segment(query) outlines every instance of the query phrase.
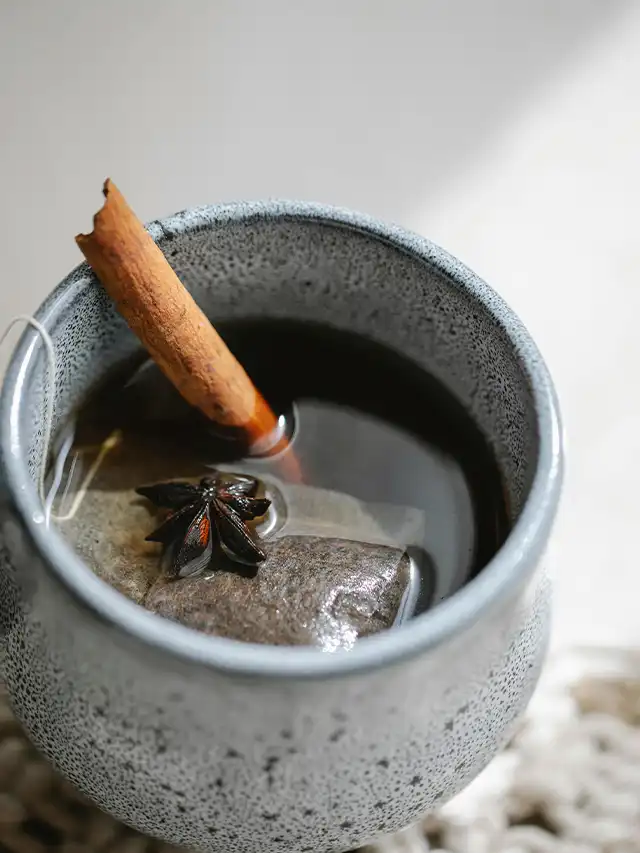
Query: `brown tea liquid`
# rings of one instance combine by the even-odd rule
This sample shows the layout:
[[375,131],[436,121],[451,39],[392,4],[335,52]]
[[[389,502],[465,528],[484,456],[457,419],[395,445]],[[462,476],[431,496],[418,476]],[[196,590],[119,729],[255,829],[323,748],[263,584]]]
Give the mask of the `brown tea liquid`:
[[[148,509],[133,492],[138,485],[178,478],[201,478],[213,467],[252,474],[271,486],[274,510],[259,530],[265,537],[289,515],[299,530],[315,536],[340,529],[342,538],[367,539],[367,531],[410,552],[415,574],[409,612],[417,615],[456,591],[485,566],[504,541],[509,529],[501,478],[492,450],[469,414],[441,383],[400,354],[358,335],[302,322],[246,319],[217,324],[217,329],[276,412],[285,414],[293,432],[293,445],[308,486],[313,487],[311,498],[280,480],[277,459],[240,459],[241,447],[231,436],[222,434],[184,402],[152,362],[138,362],[125,365],[94,393],[58,444],[58,482],[54,511],[64,532],[96,573],[139,602],[159,571],[158,547],[143,541],[153,526]],[[92,471],[89,485],[85,492],[81,484]]]

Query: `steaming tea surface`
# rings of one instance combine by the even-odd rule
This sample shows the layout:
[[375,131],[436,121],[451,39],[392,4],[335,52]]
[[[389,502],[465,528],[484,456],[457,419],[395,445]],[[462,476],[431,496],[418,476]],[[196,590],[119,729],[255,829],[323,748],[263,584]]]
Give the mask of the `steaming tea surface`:
[[[58,441],[56,464],[60,474],[54,511],[64,532],[93,571],[137,602],[201,630],[245,640],[285,644],[311,643],[329,650],[351,647],[357,638],[392,626],[429,608],[458,589],[486,565],[507,536],[508,523],[499,471],[489,445],[469,415],[440,382],[397,353],[356,335],[310,324],[256,319],[215,324],[266,399],[295,426],[292,445],[304,472],[304,485],[285,482],[278,459],[244,459],[236,437],[221,433],[186,404],[151,361],[125,365],[94,393]],[[219,554],[201,578],[167,582],[158,545],[144,540],[158,522],[151,506],[133,491],[140,485],[173,479],[198,480],[213,469],[254,475],[273,504],[269,512],[253,526],[268,550],[267,560],[252,573]]]

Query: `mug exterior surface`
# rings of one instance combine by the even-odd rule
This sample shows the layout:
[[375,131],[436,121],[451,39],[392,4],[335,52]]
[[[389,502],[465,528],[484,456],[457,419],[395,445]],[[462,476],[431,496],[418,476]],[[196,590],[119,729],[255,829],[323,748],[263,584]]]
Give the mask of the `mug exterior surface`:
[[[314,649],[258,646],[202,635],[143,610],[95,577],[55,529],[46,527],[35,487],[43,452],[47,368],[40,337],[29,330],[21,339],[6,376],[0,406],[0,618],[2,671],[17,714],[35,743],[76,786],[114,816],[152,836],[209,853],[317,853],[346,850],[411,823],[471,782],[509,737],[534,688],[542,664],[549,627],[549,584],[542,563],[558,502],[562,470],[561,432],[555,395],[546,368],[524,327],[491,289],[452,257],[422,238],[350,212],[292,201],[214,206],[187,211],[148,227],[179,275],[213,322],[246,315],[306,319],[360,332],[401,351],[441,379],[467,406],[490,440],[500,467],[514,524],[507,541],[485,570],[449,599],[400,628],[359,641],[351,652],[331,654]],[[56,289],[36,315],[51,334],[58,355],[54,431],[109,369],[136,351],[138,345],[85,264]]]

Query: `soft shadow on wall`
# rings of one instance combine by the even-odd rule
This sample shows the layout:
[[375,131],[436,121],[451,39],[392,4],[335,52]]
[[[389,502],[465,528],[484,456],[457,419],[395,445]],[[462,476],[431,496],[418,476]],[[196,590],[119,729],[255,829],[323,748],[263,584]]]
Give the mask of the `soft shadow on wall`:
[[238,197],[298,197],[351,206],[401,223],[429,195],[446,191],[447,182],[470,163],[525,100],[631,2],[496,0],[395,0],[330,0],[312,5],[285,0],[233,2],[145,0],[90,4],[75,0],[49,4],[28,1],[3,6],[0,30],[0,97],[3,205],[0,209],[3,287],[0,296],[0,317],[31,309],[79,259],[72,235],[89,226],[89,213],[98,208],[100,182],[108,174],[115,178],[143,218],[153,218],[191,205]]

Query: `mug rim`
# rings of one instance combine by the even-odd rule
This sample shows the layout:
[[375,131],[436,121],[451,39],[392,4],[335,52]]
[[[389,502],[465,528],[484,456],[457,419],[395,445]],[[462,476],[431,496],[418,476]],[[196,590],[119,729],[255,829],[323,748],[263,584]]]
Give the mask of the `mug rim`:
[[[504,544],[477,576],[435,607],[398,628],[360,639],[351,650],[328,653],[312,647],[282,647],[257,644],[206,635],[145,610],[95,575],[54,526],[46,528],[36,487],[29,475],[18,428],[20,408],[29,365],[42,347],[41,337],[31,330],[25,331],[11,357],[0,394],[0,476],[26,535],[30,538],[48,572],[72,595],[78,605],[100,620],[151,647],[183,661],[242,676],[281,678],[323,678],[350,675],[394,664],[430,650],[477,621],[480,616],[526,581],[545,549],[557,511],[562,481],[563,437],[557,397],[547,367],[524,325],[496,292],[456,258],[427,239],[409,231],[345,209],[307,202],[271,200],[259,202],[237,202],[193,208],[148,224],[148,230],[159,244],[177,234],[198,232],[223,223],[268,220],[313,221],[353,229],[395,247],[446,276],[449,282],[470,294],[505,333],[530,382],[538,437],[538,451],[534,478],[522,509]],[[84,263],[58,285],[34,315],[47,328],[70,303],[79,289],[96,279]]]

